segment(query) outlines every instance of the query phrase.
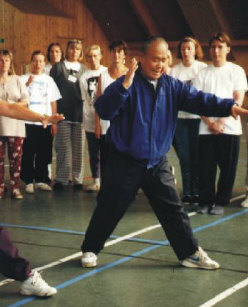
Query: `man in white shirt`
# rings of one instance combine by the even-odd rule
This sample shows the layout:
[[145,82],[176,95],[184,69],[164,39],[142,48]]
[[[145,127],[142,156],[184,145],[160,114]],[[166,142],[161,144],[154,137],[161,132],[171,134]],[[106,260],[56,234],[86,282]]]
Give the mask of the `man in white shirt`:
[[[224,206],[228,205],[231,195],[236,173],[239,151],[239,143],[242,132],[240,118],[235,119],[231,116],[223,118],[202,117],[199,133],[199,160],[200,165],[199,184],[199,213],[224,214]],[[242,104],[245,92],[247,89],[247,82],[244,70],[239,66],[233,63],[227,61],[227,57],[230,52],[230,39],[226,33],[217,33],[209,40],[210,54],[213,63],[206,68],[200,71],[193,83],[198,90],[214,94],[222,98],[233,98],[239,106]],[[217,191],[215,191],[215,182],[218,165],[220,172],[217,187]]]

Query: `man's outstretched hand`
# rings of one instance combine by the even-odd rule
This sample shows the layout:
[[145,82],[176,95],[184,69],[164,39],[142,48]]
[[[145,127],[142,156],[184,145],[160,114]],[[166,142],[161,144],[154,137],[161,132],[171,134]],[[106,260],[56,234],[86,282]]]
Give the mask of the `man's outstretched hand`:
[[248,109],[242,108],[244,107],[239,107],[239,106],[235,104],[235,106],[234,104],[231,110],[232,114],[232,115],[236,120],[237,116],[242,115],[248,116]]

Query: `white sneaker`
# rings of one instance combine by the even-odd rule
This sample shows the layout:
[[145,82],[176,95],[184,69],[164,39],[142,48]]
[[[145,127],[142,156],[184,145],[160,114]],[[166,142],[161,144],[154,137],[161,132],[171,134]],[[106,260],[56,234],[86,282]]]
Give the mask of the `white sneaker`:
[[36,184],[36,188],[43,191],[52,191],[51,185],[50,187],[47,183],[43,183],[41,182]]
[[216,262],[210,258],[204,250],[200,247],[199,247],[197,251],[194,254],[187,258],[182,261],[181,260],[181,265],[190,268],[199,268],[212,270],[217,269],[220,267],[219,263]]
[[100,184],[94,184],[96,183],[92,184],[88,186],[87,186],[86,190],[88,193],[92,192],[96,192],[100,190]]
[[248,208],[248,195],[242,203],[241,202],[241,207],[246,208]]
[[49,286],[42,278],[40,274],[36,271],[34,271],[32,276],[31,276],[22,283],[20,290],[20,294],[25,295],[45,296],[51,296],[57,293],[57,292],[56,288]]
[[81,263],[83,267],[89,268],[94,267],[97,265],[97,256],[92,252],[86,252],[84,253],[83,254],[83,255],[81,259]]
[[33,194],[34,192],[34,187],[33,183],[29,183],[31,184],[27,184],[25,188],[26,193]]

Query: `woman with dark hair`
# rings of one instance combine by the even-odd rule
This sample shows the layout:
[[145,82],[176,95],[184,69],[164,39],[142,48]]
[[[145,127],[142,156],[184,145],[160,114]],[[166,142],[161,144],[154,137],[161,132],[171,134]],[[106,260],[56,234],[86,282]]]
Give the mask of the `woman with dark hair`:
[[[11,192],[11,197],[15,199],[22,199],[23,197],[20,191],[20,175],[23,140],[25,136],[25,125],[23,121],[9,118],[4,116],[0,116],[0,199],[3,198],[6,190],[4,182],[4,169],[5,151],[5,147],[8,146],[9,165]],[[15,75],[13,64],[13,54],[8,50],[0,50],[0,99],[6,101],[10,104],[16,102],[20,105],[27,106],[29,98],[28,93],[25,87],[21,82],[19,77]]]
[[70,174],[70,165],[72,165],[72,180],[74,185],[74,189],[78,190],[82,189],[83,175],[83,163],[84,141],[85,136],[82,126],[82,120],[83,104],[79,82],[80,77],[86,69],[80,62],[83,55],[83,46],[80,40],[75,39],[68,41],[65,56],[65,60],[54,64],[50,73],[57,85],[60,91],[62,98],[58,102],[58,112],[64,114],[65,120],[59,123],[57,129],[57,135],[55,144],[56,154],[56,175],[53,190],[62,190],[69,184]]
[[[183,111],[179,111],[177,124],[173,144],[179,159],[180,163],[183,187],[183,194],[182,201],[185,203],[198,203],[199,196],[198,185],[198,136],[200,120],[200,116]],[[192,81],[201,69],[205,68],[207,65],[204,63],[199,61],[203,56],[202,48],[197,40],[191,37],[185,37],[179,42],[178,49],[178,57],[182,61],[173,67],[170,75],[189,84],[190,85]]]
[[62,48],[60,44],[56,42],[53,42],[48,46],[46,56],[48,62],[45,67],[44,70],[45,73],[49,75],[51,69],[54,64],[59,62],[63,60],[64,58],[64,54]]
[[[98,90],[98,96],[100,96],[110,84],[120,77],[126,74],[129,68],[125,65],[126,59],[127,49],[127,45],[125,41],[121,40],[116,40],[111,43],[109,47],[111,55],[111,63],[107,70],[105,70],[101,73],[100,78]],[[105,140],[105,137],[110,124],[111,123],[107,120],[100,119],[96,112],[95,114],[95,137],[100,140],[100,153],[101,175],[101,179],[103,175],[107,157],[107,148]]]

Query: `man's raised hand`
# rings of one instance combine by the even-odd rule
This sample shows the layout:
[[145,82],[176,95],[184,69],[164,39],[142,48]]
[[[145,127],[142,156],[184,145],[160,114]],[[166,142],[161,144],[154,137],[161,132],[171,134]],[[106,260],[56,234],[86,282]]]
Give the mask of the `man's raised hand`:
[[129,69],[125,76],[124,80],[122,84],[127,90],[131,85],[132,84],[135,73],[138,68],[138,63],[136,59],[134,58],[133,57],[129,66]]

